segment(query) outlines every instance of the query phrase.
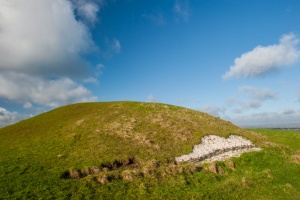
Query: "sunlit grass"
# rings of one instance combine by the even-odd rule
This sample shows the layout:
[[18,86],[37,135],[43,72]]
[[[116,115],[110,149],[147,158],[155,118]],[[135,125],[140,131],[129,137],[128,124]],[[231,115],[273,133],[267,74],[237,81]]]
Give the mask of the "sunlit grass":
[[276,143],[286,145],[295,150],[296,150],[300,149],[300,131],[294,130],[286,130],[268,129],[249,129],[251,130],[262,134],[268,137],[269,140]]
[[[113,103],[89,103],[69,105],[21,122],[11,126],[0,129],[0,199],[40,199],[178,199],[296,199],[300,196],[299,163],[291,159],[296,154],[297,144],[299,144],[299,135],[291,134],[287,131],[280,132],[285,138],[284,146],[268,145],[266,138],[259,135],[250,130],[245,130],[207,114],[178,107],[161,104],[126,102],[115,102]],[[189,153],[195,144],[199,143],[201,137],[209,134],[214,134],[227,137],[231,134],[241,135],[251,140],[258,146],[263,147],[262,151],[243,154],[240,158],[232,158],[235,165],[234,169],[223,162],[216,162],[219,172],[215,174],[193,164],[174,165],[174,157]],[[277,143],[273,138],[280,138],[279,132],[268,130],[270,140]]]

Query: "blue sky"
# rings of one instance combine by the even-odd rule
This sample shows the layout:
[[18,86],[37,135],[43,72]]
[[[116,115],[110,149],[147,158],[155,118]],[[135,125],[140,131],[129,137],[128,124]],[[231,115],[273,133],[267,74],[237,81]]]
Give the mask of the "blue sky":
[[158,102],[181,106],[206,112],[241,126],[300,126],[300,43],[300,1],[293,0],[144,0],[0,0],[0,126],[5,126],[60,106],[71,103],[93,101],[120,101],[124,100]]

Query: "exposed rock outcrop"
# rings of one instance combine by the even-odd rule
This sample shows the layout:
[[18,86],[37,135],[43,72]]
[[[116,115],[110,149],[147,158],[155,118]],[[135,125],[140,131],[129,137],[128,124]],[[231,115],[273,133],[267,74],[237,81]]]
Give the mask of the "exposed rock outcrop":
[[209,162],[221,160],[225,160],[231,157],[238,157],[243,153],[253,151],[257,151],[262,150],[254,146],[251,141],[244,138],[240,136],[235,135],[231,135],[228,139],[214,135],[208,135],[203,137],[200,144],[194,146],[192,153],[174,158],[178,162]]

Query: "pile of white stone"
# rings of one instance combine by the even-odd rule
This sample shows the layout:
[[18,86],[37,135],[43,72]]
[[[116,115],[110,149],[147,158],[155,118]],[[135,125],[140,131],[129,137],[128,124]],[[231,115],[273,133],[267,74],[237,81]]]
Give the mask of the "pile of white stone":
[[203,137],[200,144],[194,146],[192,153],[174,158],[178,162],[207,162],[225,160],[231,157],[237,157],[246,152],[256,151],[260,151],[262,149],[256,147],[248,140],[240,136],[234,135],[230,135],[228,139],[214,135],[208,135]]

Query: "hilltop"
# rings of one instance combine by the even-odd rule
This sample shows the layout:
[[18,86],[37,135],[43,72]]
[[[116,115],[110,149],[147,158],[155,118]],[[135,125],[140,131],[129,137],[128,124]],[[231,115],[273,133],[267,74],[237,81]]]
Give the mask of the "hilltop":
[[[241,135],[259,144],[259,138],[247,131],[236,126],[231,123],[201,112],[164,104],[150,103],[124,102],[106,102],[104,103],[84,103],[68,105],[20,122],[14,125],[0,129],[1,139],[9,138],[9,144],[10,149],[17,152],[22,145],[22,149],[31,147],[31,152],[35,152],[33,156],[43,155],[44,159],[55,157],[59,155],[64,158],[66,164],[65,168],[76,167],[81,167],[84,165],[98,164],[102,162],[109,162],[118,159],[125,159],[136,156],[143,160],[155,159],[162,161],[168,159],[172,159],[177,156],[190,152],[194,145],[199,143],[202,136],[212,134],[220,136],[227,137],[232,134]],[[44,148],[48,152],[46,156],[36,148]]]
[[[182,178],[195,173],[204,176],[202,170],[205,166],[194,164],[176,164],[175,158],[192,152],[194,145],[199,144],[203,136],[214,135],[227,138],[231,135],[238,135],[249,140],[258,147],[265,147],[269,144],[266,138],[254,132],[237,127],[231,123],[202,112],[165,104],[134,102],[103,102],[101,103],[83,103],[68,105],[0,129],[0,166],[2,186],[0,190],[0,194],[5,197],[41,198],[46,196],[54,198],[95,198],[99,195],[103,198],[117,198],[123,196],[141,198],[153,193],[154,188],[168,180],[176,185]],[[219,174],[232,172],[232,168],[236,163],[225,165],[213,166]],[[253,152],[248,154],[251,156],[264,153]],[[179,177],[177,181],[172,181],[175,177]],[[119,195],[114,187],[119,188]]]

